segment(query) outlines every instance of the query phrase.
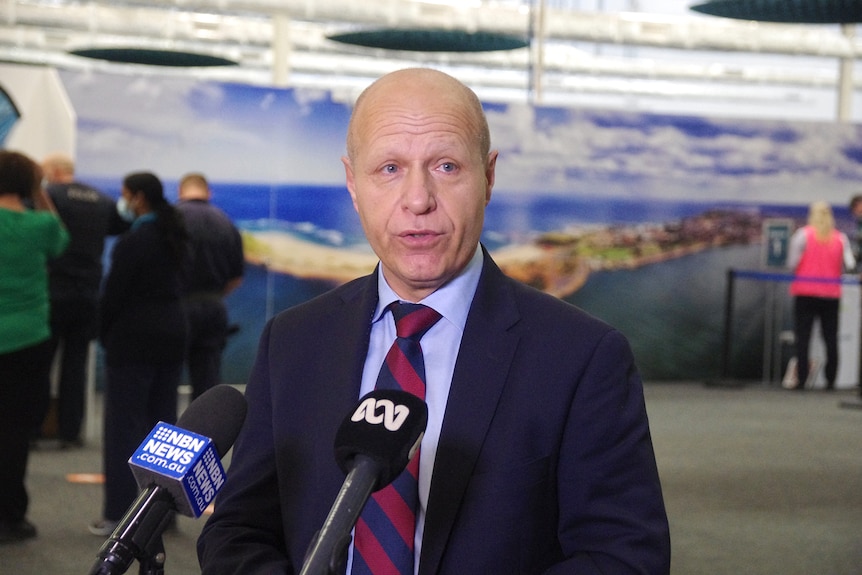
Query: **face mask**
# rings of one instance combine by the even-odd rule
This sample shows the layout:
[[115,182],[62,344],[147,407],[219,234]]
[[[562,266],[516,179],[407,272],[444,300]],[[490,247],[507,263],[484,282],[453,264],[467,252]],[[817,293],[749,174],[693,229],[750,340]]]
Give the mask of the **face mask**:
[[136,219],[136,215],[129,205],[128,202],[124,196],[121,196],[117,202],[117,211],[121,218],[125,221],[131,223]]

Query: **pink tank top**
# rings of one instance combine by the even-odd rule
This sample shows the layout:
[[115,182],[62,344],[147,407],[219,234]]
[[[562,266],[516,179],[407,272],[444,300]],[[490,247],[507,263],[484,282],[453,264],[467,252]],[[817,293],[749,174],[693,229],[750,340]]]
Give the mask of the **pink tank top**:
[[[806,244],[799,263],[795,271],[795,275],[800,277],[839,280],[843,270],[843,246],[839,232],[835,229],[828,240],[824,242],[818,240],[814,229],[810,226],[805,226]],[[806,281],[802,279],[791,282],[790,293],[795,296],[806,296],[828,298],[841,298],[841,286],[840,282]]]

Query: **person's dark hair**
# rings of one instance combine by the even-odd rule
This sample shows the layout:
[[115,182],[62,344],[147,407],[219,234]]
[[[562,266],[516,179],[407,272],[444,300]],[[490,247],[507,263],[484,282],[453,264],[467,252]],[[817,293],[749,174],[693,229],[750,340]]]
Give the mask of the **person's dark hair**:
[[852,196],[849,203],[849,208],[851,211],[860,203],[862,203],[862,194],[859,194]]
[[150,207],[156,215],[155,224],[160,231],[162,237],[167,244],[176,263],[181,264],[187,253],[186,243],[188,236],[182,216],[165,198],[163,185],[160,179],[152,173],[146,172],[138,172],[127,175],[123,181],[123,186],[131,192],[143,194]]
[[42,175],[40,166],[30,157],[18,152],[4,150],[0,152],[0,195],[8,195],[15,194],[23,200],[31,197],[34,191],[41,183]]

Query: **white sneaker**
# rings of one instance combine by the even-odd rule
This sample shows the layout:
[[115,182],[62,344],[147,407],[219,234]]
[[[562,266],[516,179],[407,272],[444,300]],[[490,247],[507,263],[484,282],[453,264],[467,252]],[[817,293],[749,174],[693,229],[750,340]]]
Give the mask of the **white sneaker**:
[[102,537],[106,537],[112,534],[119,522],[104,519],[92,522],[88,525],[88,529],[91,534]]

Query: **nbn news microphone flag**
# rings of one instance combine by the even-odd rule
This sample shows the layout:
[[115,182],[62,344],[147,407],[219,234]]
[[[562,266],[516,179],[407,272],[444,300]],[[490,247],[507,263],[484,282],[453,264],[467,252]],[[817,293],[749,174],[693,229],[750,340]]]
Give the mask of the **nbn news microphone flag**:
[[144,488],[153,481],[154,476],[161,476],[174,481],[163,481],[158,483],[170,491],[177,505],[177,512],[187,516],[199,517],[209,505],[225,481],[225,472],[213,441],[209,438],[167,423],[159,422],[140,445],[128,461],[140,488]]

